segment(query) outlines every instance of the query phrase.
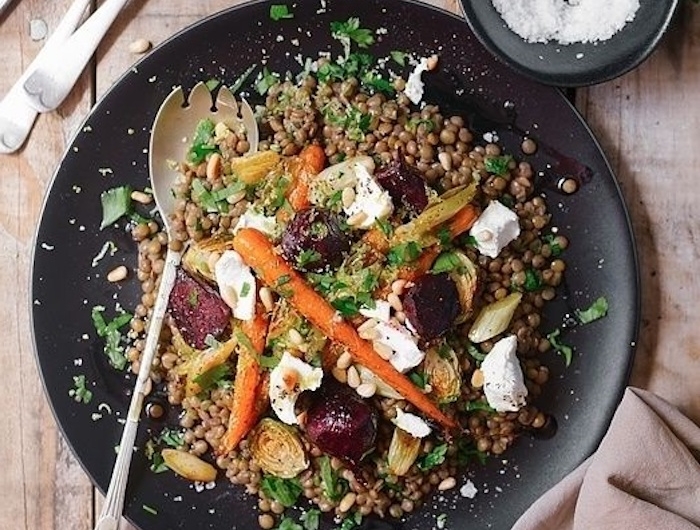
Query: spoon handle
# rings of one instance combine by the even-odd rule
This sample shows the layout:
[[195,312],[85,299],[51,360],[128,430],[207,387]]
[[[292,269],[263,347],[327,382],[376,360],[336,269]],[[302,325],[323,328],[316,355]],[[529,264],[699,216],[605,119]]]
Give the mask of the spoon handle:
[[149,377],[151,366],[157,349],[161,329],[171,290],[175,280],[176,271],[181,259],[181,253],[168,249],[165,259],[165,263],[155,303],[151,317],[143,353],[141,359],[138,375],[131,399],[126,421],[120,442],[119,449],[111,477],[102,511],[95,525],[95,530],[117,530],[123,510],[125,494],[131,460],[133,454],[138,425],[143,405],[145,384]]

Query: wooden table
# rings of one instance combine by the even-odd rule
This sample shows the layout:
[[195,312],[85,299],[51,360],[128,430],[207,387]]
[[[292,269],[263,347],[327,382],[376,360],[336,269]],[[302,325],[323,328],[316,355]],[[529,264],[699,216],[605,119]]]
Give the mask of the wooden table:
[[[576,92],[577,104],[595,132],[616,171],[629,207],[639,250],[643,307],[641,335],[631,383],[658,392],[700,423],[700,335],[698,330],[700,238],[700,77],[700,8],[682,0],[683,6],[670,33],[652,57],[637,70],[617,80]],[[129,52],[129,43],[143,37],[156,44],[193,21],[238,2],[234,0],[133,0],[117,21],[100,48],[95,61],[66,102],[55,112],[41,116],[25,148],[15,155],[0,155],[0,284],[5,289],[0,301],[0,321],[6,324],[0,356],[0,372],[4,377],[0,416],[5,422],[0,440],[0,492],[0,528],[88,530],[92,527],[100,499],[59,433],[43,391],[33,356],[28,303],[31,246],[44,194],[69,139],[96,100],[138,57]],[[0,94],[4,94],[44,43],[30,33],[30,20],[44,21],[52,31],[72,0],[20,0],[0,20]],[[458,0],[434,0],[429,2],[458,13]]]

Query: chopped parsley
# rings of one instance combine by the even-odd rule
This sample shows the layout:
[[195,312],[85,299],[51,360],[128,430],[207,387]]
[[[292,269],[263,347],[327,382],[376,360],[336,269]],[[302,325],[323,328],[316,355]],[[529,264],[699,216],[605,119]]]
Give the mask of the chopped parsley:
[[394,231],[393,226],[390,222],[384,219],[377,219],[376,222],[377,226],[382,233],[388,238],[392,236]]
[[432,272],[436,274],[447,272],[458,271],[462,266],[462,261],[456,253],[452,252],[444,252],[438,256],[432,267]]
[[236,182],[218,190],[208,190],[204,185],[202,179],[194,179],[192,183],[192,197],[207,213],[228,213],[229,209],[229,205],[227,201],[229,197],[246,189],[246,185],[241,182]]
[[244,282],[241,288],[240,295],[241,299],[242,298],[246,297],[250,293],[251,287],[250,283],[246,282]]
[[465,437],[462,437],[457,440],[457,460],[459,465],[462,466],[466,465],[476,458],[483,466],[486,463],[487,453],[480,451],[476,448],[471,440]]
[[424,373],[418,372],[412,372],[409,376],[409,378],[415,385],[421,389],[424,389],[426,386],[426,377]]
[[303,489],[297,479],[285,479],[270,475],[264,475],[261,482],[261,489],[266,496],[271,499],[277,501],[285,507],[291,507],[295,505]]
[[105,339],[104,351],[111,365],[118,370],[124,370],[128,362],[125,353],[125,349],[123,345],[123,338],[120,329],[131,321],[132,315],[128,313],[124,312],[119,313],[114,319],[109,322],[106,321],[103,314],[106,309],[102,306],[94,306],[91,313],[92,320],[98,336]]
[[553,331],[547,335],[547,340],[548,339],[553,349],[560,355],[564,357],[566,367],[569,367],[572,361],[573,357],[573,348],[561,342],[560,341],[561,329],[558,328]]
[[158,513],[158,511],[154,508],[148,505],[144,504],[143,503],[142,508],[143,510],[148,513],[152,515],[157,515]]
[[289,10],[288,6],[285,4],[274,4],[270,6],[269,15],[272,20],[277,21],[284,19],[289,19],[293,18],[293,14]]
[[287,274],[283,274],[285,275],[280,275],[277,279],[275,283],[275,287],[276,289],[281,287],[285,285],[291,281],[291,276]]
[[218,79],[212,78],[205,82],[205,85],[210,92],[212,92],[217,88],[218,88],[221,83]]
[[422,471],[427,471],[444,463],[448,447],[447,442],[436,446],[428,453],[418,460],[418,468]]
[[391,248],[387,254],[387,260],[390,265],[401,265],[415,261],[420,255],[422,249],[418,243],[411,241],[410,242],[402,243]]
[[536,270],[531,268],[525,269],[525,280],[523,284],[523,289],[528,292],[533,292],[539,290],[542,286],[542,279],[540,273]]
[[310,509],[302,514],[300,517],[300,522],[302,522],[304,530],[319,530],[320,524],[321,512],[317,509]]
[[495,410],[489,405],[487,401],[483,400],[474,400],[466,403],[465,406],[465,411],[468,412],[480,411],[491,412],[495,412]]
[[564,249],[557,243],[555,234],[548,234],[544,236],[543,235],[542,240],[544,243],[549,245],[552,257],[556,257],[560,256]]
[[577,310],[576,315],[581,324],[587,324],[603,317],[607,315],[609,309],[609,305],[605,297],[598,297],[586,310]]
[[484,162],[484,166],[486,170],[490,173],[500,176],[502,176],[508,173],[509,165],[513,158],[509,155],[504,155],[502,156],[492,156],[485,158]]
[[184,432],[182,431],[166,427],[161,432],[158,438],[158,441],[172,448],[178,448],[184,445]]
[[125,215],[129,215],[132,210],[132,202],[131,198],[132,188],[128,186],[116,187],[102,192],[100,197],[102,209],[102,219],[100,229],[101,230],[112,224]]
[[304,268],[308,265],[319,261],[322,257],[320,253],[312,249],[304,249],[297,257],[297,264],[300,268]]
[[348,488],[347,483],[344,479],[340,478],[334,469],[332,468],[330,458],[325,455],[319,459],[321,484],[322,492],[329,501],[334,502],[338,501],[343,498]]
[[333,21],[330,26],[332,37],[342,41],[353,42],[362,48],[366,48],[374,43],[374,37],[371,30],[360,27],[360,20],[356,17],[350,17],[346,22]]
[[304,530],[304,527],[297,523],[292,519],[288,517],[283,517],[280,521],[279,525],[277,526],[277,530]]
[[279,81],[279,77],[276,73],[270,72],[266,66],[258,76],[255,82],[255,89],[261,96],[267,94],[268,90]]
[[194,164],[199,164],[205,160],[207,155],[217,151],[217,147],[213,143],[215,124],[211,119],[208,118],[200,120],[196,127],[192,143],[189,149],[187,157],[190,162]]
[[192,380],[200,386],[202,392],[205,392],[212,389],[212,388],[226,386],[231,383],[231,371],[228,365],[222,364],[206,371]]
[[361,525],[362,521],[362,514],[359,512],[355,512],[346,518],[345,518],[338,530],[351,530]]
[[390,56],[394,62],[395,62],[401,66],[405,66],[406,60],[408,56],[409,55],[405,52],[397,50],[394,50],[390,51]]
[[89,404],[92,399],[93,394],[86,386],[87,382],[85,376],[81,374],[77,376],[73,376],[73,381],[74,385],[72,389],[70,389],[68,393],[76,402],[85,404]]

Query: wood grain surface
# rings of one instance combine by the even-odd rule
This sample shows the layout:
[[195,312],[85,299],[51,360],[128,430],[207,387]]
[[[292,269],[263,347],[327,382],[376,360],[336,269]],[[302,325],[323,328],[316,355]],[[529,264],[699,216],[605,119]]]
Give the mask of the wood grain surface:
[[[700,292],[696,265],[700,257],[700,175],[700,8],[682,0],[684,7],[656,53],[637,70],[617,80],[576,92],[577,106],[586,117],[613,165],[628,203],[640,257],[643,319],[632,383],[659,393],[700,423],[700,338],[696,313]],[[0,299],[0,320],[6,325],[0,356],[0,369],[5,389],[0,404],[0,417],[6,421],[0,441],[0,492],[0,529],[56,529],[89,530],[101,502],[60,433],[43,392],[34,357],[29,320],[29,282],[32,240],[44,195],[63,150],[94,102],[139,58],[128,51],[130,42],[142,38],[158,43],[198,19],[239,2],[230,0],[132,0],[109,32],[96,57],[67,101],[55,112],[40,116],[26,146],[14,155],[0,155],[0,283],[5,291]],[[30,34],[30,21],[44,21],[51,32],[72,0],[16,0],[0,21],[0,95],[6,92],[45,42]],[[458,13],[458,0],[428,2]]]

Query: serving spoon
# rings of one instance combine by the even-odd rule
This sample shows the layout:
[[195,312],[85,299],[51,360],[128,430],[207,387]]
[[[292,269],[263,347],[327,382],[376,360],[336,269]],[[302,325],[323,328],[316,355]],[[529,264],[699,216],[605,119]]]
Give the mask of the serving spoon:
[[[194,131],[200,120],[207,118],[224,123],[234,130],[243,127],[246,132],[250,153],[257,150],[259,134],[253,111],[246,101],[242,99],[240,109],[234,96],[227,87],[220,87],[213,110],[212,94],[205,84],[200,82],[192,90],[186,100],[182,87],[175,88],[165,99],[156,115],[151,132],[149,147],[149,170],[154,199],[170,241],[175,241],[170,219],[175,212],[175,198],[172,191],[178,176],[177,170],[172,168],[172,162],[183,159],[183,139],[187,140]],[[165,263],[151,316],[137,379],[133,391],[113,470],[102,511],[95,525],[95,530],[118,530],[123,511],[125,493],[136,434],[145,396],[146,383],[149,378],[152,364],[157,348],[170,293],[182,255],[182,250],[174,250],[169,244],[165,259]]]

